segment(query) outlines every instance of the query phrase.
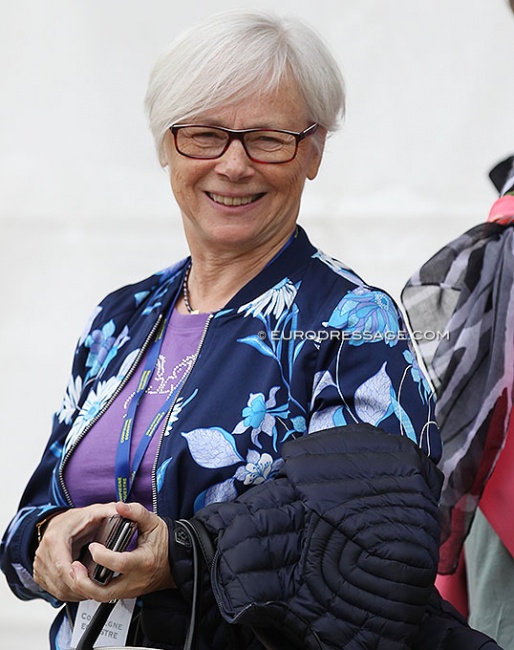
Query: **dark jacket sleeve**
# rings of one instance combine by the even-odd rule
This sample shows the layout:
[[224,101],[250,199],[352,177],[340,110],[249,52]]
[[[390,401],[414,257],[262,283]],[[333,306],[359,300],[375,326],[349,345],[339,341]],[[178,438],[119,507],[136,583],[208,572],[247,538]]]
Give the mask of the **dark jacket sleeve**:
[[5,533],[0,546],[0,566],[6,577],[9,587],[18,598],[25,600],[37,598],[43,598],[55,606],[59,606],[60,602],[36,584],[32,576],[34,556],[37,544],[37,524],[67,507],[63,502],[56,501],[52,494],[51,484],[57,461],[51,447],[59,439],[58,424],[54,428],[52,436],[37,468],[30,480],[21,499],[18,512],[11,522]]
[[[137,285],[124,287],[106,296],[93,312],[75,349],[70,379],[61,405],[54,417],[52,431],[40,462],[29,481],[20,502],[18,511],[5,532],[0,548],[0,565],[13,592],[21,599],[43,598],[55,605],[59,604],[53,597],[41,590],[32,577],[32,568],[36,539],[36,524],[55,512],[71,507],[59,478],[59,469],[64,452],[67,437],[95,380],[100,377],[110,361],[115,358],[118,350],[128,338],[125,333],[125,325],[136,308],[138,292],[145,296],[156,283],[153,277]],[[95,346],[91,336],[92,332],[104,337],[111,347],[103,347],[94,353]]]

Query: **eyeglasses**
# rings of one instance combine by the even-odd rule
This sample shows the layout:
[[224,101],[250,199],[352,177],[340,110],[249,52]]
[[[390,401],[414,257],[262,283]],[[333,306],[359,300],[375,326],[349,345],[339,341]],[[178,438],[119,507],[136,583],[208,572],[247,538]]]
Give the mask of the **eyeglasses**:
[[220,158],[227,150],[233,140],[239,140],[242,144],[247,155],[253,162],[275,164],[280,164],[292,161],[296,156],[300,141],[315,133],[319,125],[314,123],[302,132],[283,130],[253,128],[240,130],[193,124],[175,124],[169,127],[174,137],[175,146],[179,154],[190,158],[208,160]]

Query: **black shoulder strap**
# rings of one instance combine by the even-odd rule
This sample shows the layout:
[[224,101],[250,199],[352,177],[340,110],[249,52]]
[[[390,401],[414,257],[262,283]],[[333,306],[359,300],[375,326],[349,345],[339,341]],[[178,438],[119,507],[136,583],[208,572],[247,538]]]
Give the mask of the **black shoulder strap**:
[[175,521],[174,534],[174,538],[175,542],[192,550],[193,570],[193,586],[192,603],[190,623],[184,647],[184,650],[193,650],[196,644],[197,621],[201,597],[201,581],[202,565],[204,561],[210,570],[214,556],[214,547],[210,538],[203,524],[194,519],[190,520],[182,519]]

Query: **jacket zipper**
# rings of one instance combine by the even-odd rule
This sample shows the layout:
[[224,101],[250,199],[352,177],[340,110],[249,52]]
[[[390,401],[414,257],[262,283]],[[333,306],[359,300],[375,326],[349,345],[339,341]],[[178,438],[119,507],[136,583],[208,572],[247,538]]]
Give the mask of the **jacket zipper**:
[[136,359],[122,381],[116,389],[111,397],[98,413],[85,428],[76,440],[72,447],[67,452],[61,463],[59,471],[59,480],[61,488],[70,507],[75,507],[64,481],[64,469],[65,465],[80,442],[98,420],[107,410],[115,399],[123,389],[133,374],[150,343],[161,324],[163,319],[163,314],[160,313],[150,332],[140,349]]
[[157,481],[156,477],[157,471],[157,465],[163,440],[164,433],[167,429],[170,418],[176,403],[191,373],[195,366],[202,347],[204,343],[209,325],[213,318],[213,314],[210,314],[207,319],[201,337],[193,362],[187,372],[180,384],[164,422],[164,426],[161,430],[158,446],[152,470],[151,482],[152,486],[152,500],[153,512],[157,514]]

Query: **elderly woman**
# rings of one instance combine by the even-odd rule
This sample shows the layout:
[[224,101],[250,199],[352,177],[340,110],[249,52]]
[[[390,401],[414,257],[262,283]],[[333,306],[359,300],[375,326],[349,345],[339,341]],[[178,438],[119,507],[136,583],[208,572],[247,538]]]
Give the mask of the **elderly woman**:
[[[70,623],[90,617],[89,602],[123,599],[133,611],[128,641],[165,648],[182,647],[188,607],[176,588],[168,554],[169,527],[175,518],[189,517],[208,503],[232,500],[250,487],[274,477],[282,465],[281,448],[285,441],[336,425],[365,422],[410,439],[436,462],[441,454],[430,391],[414,357],[398,309],[386,293],[370,287],[344,265],[313,247],[297,222],[304,183],[317,177],[327,135],[336,128],[344,107],[343,83],[336,63],[319,38],[300,22],[238,11],[206,21],[178,39],[156,64],[147,93],[147,108],[161,164],[166,170],[181,213],[191,256],[145,280],[112,293],[101,302],[76,349],[71,379],[44,455],[27,488],[2,544],[2,567],[15,594],[23,599],[44,598],[55,606],[66,603],[51,629],[51,648],[70,648]],[[115,512],[138,523],[137,547],[130,552],[114,552],[95,542],[88,546],[94,561],[120,574],[105,587],[93,582],[80,558],[80,549],[92,540],[100,523]],[[229,648],[228,640],[204,640],[204,647]]]

